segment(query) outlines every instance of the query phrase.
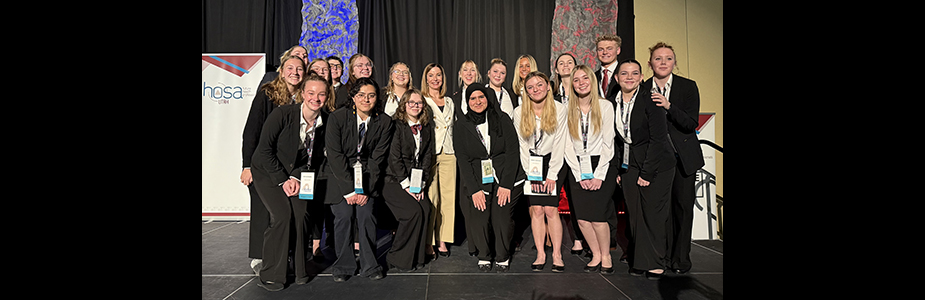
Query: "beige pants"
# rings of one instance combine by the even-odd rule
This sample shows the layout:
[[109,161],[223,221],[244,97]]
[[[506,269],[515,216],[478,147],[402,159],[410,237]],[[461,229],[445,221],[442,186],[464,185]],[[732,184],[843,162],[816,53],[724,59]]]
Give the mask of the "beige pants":
[[430,226],[428,226],[428,238],[432,240],[435,245],[439,241],[453,243],[454,234],[456,195],[456,159],[454,155],[441,153],[436,156],[436,163],[432,171],[433,178],[429,188],[429,196],[434,206],[431,215]]

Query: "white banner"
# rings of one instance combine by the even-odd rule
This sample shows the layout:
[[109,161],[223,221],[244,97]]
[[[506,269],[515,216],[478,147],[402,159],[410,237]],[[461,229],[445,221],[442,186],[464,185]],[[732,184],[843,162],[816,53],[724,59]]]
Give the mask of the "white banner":
[[248,220],[250,215],[250,202],[248,188],[239,182],[242,168],[242,135],[245,122],[252,102],[265,71],[265,53],[252,53],[250,54],[202,54],[202,184],[202,219],[221,219]]
[[[692,231],[692,240],[697,240],[718,239],[717,218],[716,191],[715,178],[709,178],[716,175],[715,158],[716,150],[708,145],[701,144],[702,151],[705,163],[704,167],[696,173],[696,196],[694,208],[694,217]],[[715,113],[700,113],[697,139],[715,142]]]

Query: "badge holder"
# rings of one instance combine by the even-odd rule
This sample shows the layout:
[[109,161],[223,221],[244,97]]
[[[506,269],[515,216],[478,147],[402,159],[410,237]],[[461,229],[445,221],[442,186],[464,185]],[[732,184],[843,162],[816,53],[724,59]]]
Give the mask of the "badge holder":
[[354,168],[354,176],[355,186],[354,184],[356,194],[362,194],[364,193],[363,186],[363,175],[362,166],[359,161],[353,166]]
[[315,182],[315,176],[314,172],[301,172],[301,179],[300,181],[301,185],[299,195],[299,199],[308,200],[313,200],[313,194]]
[[581,180],[593,179],[593,171],[592,166],[591,159],[590,155],[586,154],[579,157],[580,170],[580,174]]
[[494,172],[492,163],[491,159],[481,160],[481,166],[482,184],[486,184],[495,182],[494,181]]
[[409,191],[412,193],[419,193],[422,191],[423,175],[423,169],[412,168]]

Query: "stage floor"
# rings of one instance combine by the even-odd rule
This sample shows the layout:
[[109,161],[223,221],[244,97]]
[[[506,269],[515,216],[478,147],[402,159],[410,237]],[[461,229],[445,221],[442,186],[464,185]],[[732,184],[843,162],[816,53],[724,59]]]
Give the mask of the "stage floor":
[[[723,299],[723,241],[694,241],[691,253],[694,268],[686,275],[669,274],[656,282],[627,274],[627,265],[616,261],[623,252],[619,249],[613,251],[615,274],[607,276],[596,273],[584,273],[582,269],[590,258],[569,255],[570,241],[563,241],[563,254],[566,267],[565,273],[551,273],[551,250],[547,250],[547,266],[543,272],[531,272],[530,265],[535,259],[532,236],[528,228],[524,234],[523,251],[514,254],[510,270],[506,273],[480,273],[476,266],[477,258],[468,256],[466,242],[450,248],[451,256],[439,258],[422,269],[407,273],[387,273],[385,278],[376,282],[363,277],[352,277],[344,283],[336,283],[325,268],[332,263],[333,249],[325,249],[327,260],[321,263],[311,263],[318,275],[305,285],[292,284],[278,292],[269,292],[256,285],[258,281],[250,267],[250,260],[247,256],[249,222],[208,222],[202,221],[202,299],[382,299],[546,299]],[[388,232],[380,231],[379,261],[385,269],[385,253],[392,242]]]

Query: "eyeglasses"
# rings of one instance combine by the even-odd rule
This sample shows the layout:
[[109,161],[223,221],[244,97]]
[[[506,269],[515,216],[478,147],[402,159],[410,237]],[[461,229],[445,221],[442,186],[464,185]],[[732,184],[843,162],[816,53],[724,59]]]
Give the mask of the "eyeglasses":
[[423,102],[408,102],[405,104],[409,107],[421,107],[423,106]]
[[395,70],[391,72],[396,75],[403,75],[407,76],[410,75],[410,72],[405,70]]

